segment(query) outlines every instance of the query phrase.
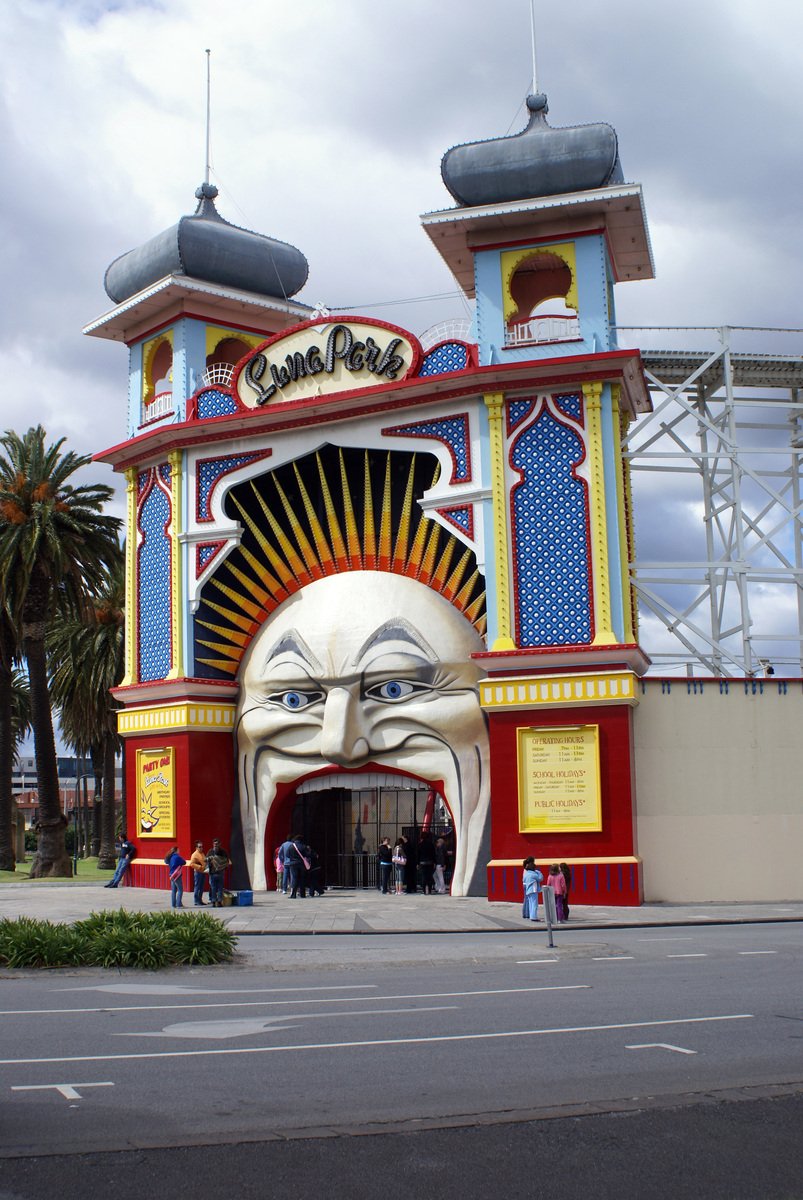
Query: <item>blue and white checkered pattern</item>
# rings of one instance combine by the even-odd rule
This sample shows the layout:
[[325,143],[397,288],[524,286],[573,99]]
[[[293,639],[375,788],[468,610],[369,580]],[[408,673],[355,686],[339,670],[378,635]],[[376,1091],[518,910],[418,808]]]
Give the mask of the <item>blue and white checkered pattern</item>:
[[469,505],[465,507],[451,507],[438,510],[446,519],[464,531],[469,537],[473,537],[472,509]]
[[470,464],[470,447],[467,414],[462,414],[458,416],[388,428],[382,430],[383,434],[416,437],[430,437],[444,442],[450,449],[454,462],[454,474],[450,482],[454,484],[468,481],[471,477]]
[[533,410],[535,403],[535,399],[522,399],[510,401],[507,410],[507,423],[508,433],[512,433],[515,429]]
[[229,393],[213,389],[205,389],[198,394],[197,401],[197,419],[206,419],[219,416],[235,414],[239,411],[238,406],[233,396]]
[[197,521],[211,521],[212,517],[210,505],[212,492],[217,482],[223,475],[263,456],[259,454],[247,454],[238,456],[223,457],[204,460],[198,463],[196,485],[197,490],[196,507]]
[[580,395],[576,393],[570,394],[558,394],[554,396],[554,401],[558,408],[568,416],[580,423],[582,415],[582,399]]
[[197,565],[201,573],[219,550],[225,543],[221,541],[212,543],[199,546],[197,552]]
[[425,356],[419,372],[419,376],[432,376],[464,369],[468,366],[468,351],[465,345],[453,342],[444,342],[437,346]]
[[[138,629],[139,679],[143,682],[163,679],[171,668],[171,546],[167,531],[171,516],[170,500],[154,479],[152,486],[140,508],[139,525],[144,537],[139,549],[138,592]],[[160,477],[169,486],[170,470],[169,466],[159,468]]]
[[548,646],[589,643],[592,635],[590,570],[588,560],[587,497],[585,485],[571,473],[584,456],[580,437],[546,411],[514,441],[510,463],[523,472],[523,480],[513,493],[512,508],[514,552],[517,574],[517,644],[521,646]]

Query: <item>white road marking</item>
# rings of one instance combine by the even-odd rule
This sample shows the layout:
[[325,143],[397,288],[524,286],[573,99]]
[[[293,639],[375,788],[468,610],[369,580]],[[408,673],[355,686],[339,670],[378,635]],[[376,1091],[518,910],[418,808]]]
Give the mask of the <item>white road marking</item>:
[[558,958],[549,958],[551,959],[528,960],[516,960],[516,965],[546,964],[556,963],[560,961]]
[[694,1055],[699,1052],[666,1043],[646,1043],[642,1044],[627,1045],[625,1048],[629,1050],[634,1050],[652,1048],[658,1048],[688,1055]]
[[774,955],[778,953],[776,950],[759,950],[755,951],[746,951],[738,952],[740,956],[770,955]]
[[[301,1014],[289,1014],[261,1019],[256,1018],[205,1022],[186,1022],[170,1025],[159,1031],[129,1031],[114,1033],[116,1037],[160,1038],[164,1037],[218,1040],[268,1033],[294,1028],[295,1024],[273,1024],[280,1021],[297,1021],[318,1019],[331,1015],[327,1013],[305,1013]],[[439,1011],[455,1011],[458,1005],[370,1010],[356,1010],[352,1012],[338,1012],[339,1017],[362,1017],[370,1015],[417,1013],[427,1013]]]
[[80,1087],[84,1089],[101,1087],[114,1086],[113,1082],[95,1082],[70,1084],[32,1085],[22,1085],[12,1086],[10,1090],[17,1091],[57,1090],[65,1099],[82,1099],[81,1094],[76,1090]]
[[632,960],[635,956],[620,955],[622,956],[602,956],[593,958],[592,961],[598,962],[621,961]]
[[683,953],[681,954],[668,954],[667,957],[670,958],[701,958],[709,956],[705,953]]
[[221,996],[247,994],[278,994],[325,991],[347,991],[375,989],[379,986],[375,984],[351,985],[328,985],[301,987],[273,988],[228,988],[222,989],[204,988],[175,985],[120,983],[56,989],[65,992],[80,992],[91,991],[131,995],[198,995]]
[[[0,1010],[0,1016],[59,1015],[83,1015],[101,1013],[140,1012],[151,1011],[177,1011],[183,1009],[199,1010],[203,1009],[284,1006],[295,1006],[309,1004],[338,1004],[359,1001],[362,997],[349,997],[247,1001],[228,1001],[192,1004],[104,1006],[80,1008],[62,1008],[35,1010]],[[503,989],[491,989],[455,992],[414,994],[407,993],[395,995],[365,997],[365,1001],[393,1000],[434,999],[554,991],[585,989],[592,985],[544,985],[539,986]],[[281,989],[291,992],[295,989]]]
[[129,1064],[148,1059],[197,1058],[216,1055],[253,1055],[271,1053],[295,1053],[307,1050],[326,1050],[386,1046],[478,1041],[608,1031],[754,1019],[754,1014],[728,1014],[712,1016],[610,1024],[491,1032],[475,1034],[458,1034],[336,1042],[238,1048],[200,1049],[138,1053],[134,1060],[130,1052],[119,1054],[59,1056],[36,1058],[0,1059],[0,1066],[12,1066],[59,1063],[123,1061]]

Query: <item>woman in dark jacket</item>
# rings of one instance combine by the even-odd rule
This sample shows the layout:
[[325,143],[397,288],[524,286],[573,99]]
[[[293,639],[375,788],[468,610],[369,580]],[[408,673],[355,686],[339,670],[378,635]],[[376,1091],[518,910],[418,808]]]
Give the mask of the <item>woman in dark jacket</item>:
[[415,894],[417,891],[417,861],[415,847],[410,839],[403,837],[407,859],[405,871],[405,889],[408,894]]
[[418,848],[418,860],[421,870],[423,891],[425,895],[432,895],[434,887],[434,874],[436,862],[435,847],[430,834],[424,831],[420,838]]

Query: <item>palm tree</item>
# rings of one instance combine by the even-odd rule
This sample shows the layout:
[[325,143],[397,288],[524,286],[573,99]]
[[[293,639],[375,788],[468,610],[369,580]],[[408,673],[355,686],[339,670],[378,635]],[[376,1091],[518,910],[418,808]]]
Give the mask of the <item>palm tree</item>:
[[92,459],[70,452],[60,453],[65,438],[46,448],[46,431],[40,426],[30,428],[23,437],[9,430],[0,440],[0,595],[4,593],[11,617],[19,625],[30,685],[32,723],[39,799],[39,841],[31,872],[32,877],[72,875],[72,867],[65,843],[66,821],[61,809],[45,650],[45,633],[55,611],[81,612],[87,593],[100,587],[106,566],[120,552],[117,537],[120,521],[101,510],[114,493],[104,485],[74,486],[67,480]]
[[90,598],[82,614],[76,617],[57,614],[51,624],[47,640],[51,699],[59,710],[62,734],[79,755],[91,754],[94,762],[99,758],[102,764],[102,792],[99,867],[113,866],[115,861],[115,756],[120,747],[116,715],[117,705],[109,690],[121,682],[124,672],[124,558],[121,551],[100,591]]
[[18,654],[18,642],[14,628],[5,609],[0,609],[0,870],[15,870],[16,858],[13,829],[13,765],[19,741],[25,736],[30,724],[30,700],[27,679],[14,667]]

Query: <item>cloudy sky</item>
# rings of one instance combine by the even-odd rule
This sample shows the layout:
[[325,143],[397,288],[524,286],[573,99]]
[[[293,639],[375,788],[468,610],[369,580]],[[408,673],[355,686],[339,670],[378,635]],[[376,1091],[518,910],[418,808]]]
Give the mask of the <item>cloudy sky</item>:
[[[218,209],[228,220],[296,244],[310,260],[310,279],[299,299],[365,311],[420,332],[439,319],[466,314],[451,277],[419,226],[418,215],[453,204],[440,179],[440,157],[450,145],[520,130],[531,76],[530,0],[384,0],[149,0],[12,0],[1,6],[4,180],[0,212],[5,302],[0,337],[2,427],[23,430],[36,421],[80,451],[93,452],[122,438],[127,354],[121,346],[82,336],[81,327],[111,307],[101,283],[110,260],[191,212],[205,159],[206,47],[212,50],[212,178],[220,190]],[[798,0],[654,0],[578,0],[570,6],[536,0],[538,84],[548,95],[552,125],[605,120],[616,126],[625,178],[643,183],[658,278],[618,288],[618,320],[625,325],[801,326],[797,285],[803,271],[800,230],[803,9]],[[800,338],[788,337],[783,349],[800,354]],[[114,482],[106,468],[96,467],[94,477]]]

